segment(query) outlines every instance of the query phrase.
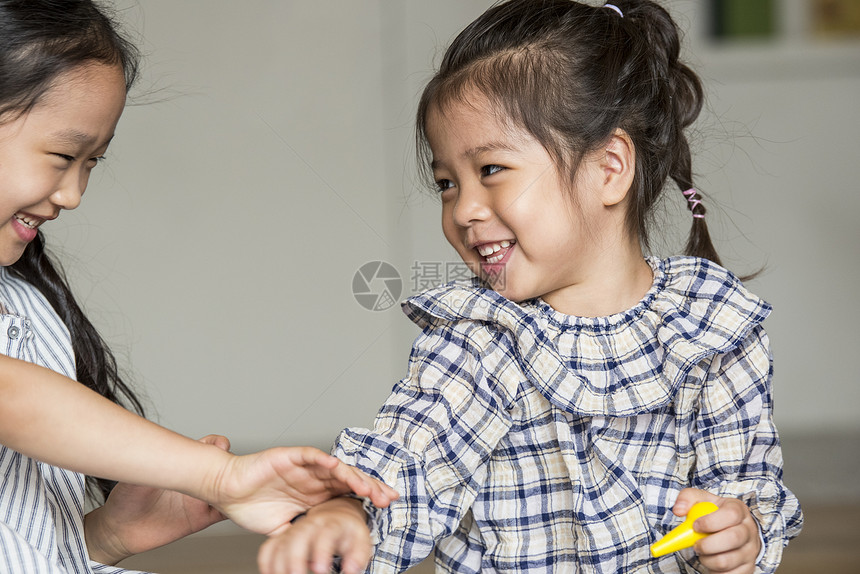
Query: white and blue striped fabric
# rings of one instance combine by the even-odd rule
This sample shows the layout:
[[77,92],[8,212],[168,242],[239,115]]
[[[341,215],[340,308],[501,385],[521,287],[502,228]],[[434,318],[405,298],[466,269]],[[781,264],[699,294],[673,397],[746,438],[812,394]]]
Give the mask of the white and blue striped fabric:
[[348,428],[340,436],[333,451],[341,459],[398,488],[401,497],[384,510],[367,505],[375,548],[370,568],[373,573],[401,572],[435,550],[437,573],[691,573],[703,571],[692,549],[654,559],[648,547],[679,522],[670,511],[680,490],[689,486],[744,500],[759,524],[765,545],[756,572],[775,572],[785,544],[801,530],[802,516],[797,499],[782,483],[782,455],[772,417],[772,367],[768,339],[762,326],[771,306],[747,291],[731,273],[703,259],[685,258],[647,259],[655,275],[652,288],[635,308],[609,317],[581,318],[563,315],[539,299],[516,304],[474,281],[457,281],[410,298],[403,305],[406,314],[423,329],[413,346],[409,369],[380,410],[372,429]]
[[[85,483],[83,475],[36,461],[0,444],[0,561],[0,571],[4,574],[118,574],[130,571],[89,561],[83,530]],[[76,371],[69,333],[50,305],[34,287],[12,276],[7,269],[0,267],[0,353],[43,366],[74,379]]]

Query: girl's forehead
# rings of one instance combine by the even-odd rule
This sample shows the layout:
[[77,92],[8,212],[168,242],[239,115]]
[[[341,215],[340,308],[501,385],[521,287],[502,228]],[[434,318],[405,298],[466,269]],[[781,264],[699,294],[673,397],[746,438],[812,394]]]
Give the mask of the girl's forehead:
[[93,65],[76,68],[57,77],[50,88],[27,114],[26,121],[34,130],[41,130],[49,134],[54,139],[83,146],[102,145],[110,140],[125,105],[126,92],[123,72],[119,66]]
[[47,104],[62,104],[72,97],[82,98],[97,97],[108,94],[115,96],[119,94],[125,95],[125,79],[122,67],[118,65],[109,65],[93,62],[79,65],[58,75],[41,98],[41,102]]
[[487,100],[478,98],[468,100],[460,99],[447,101],[441,105],[430,106],[426,123],[428,142],[434,151],[441,146],[459,148],[463,150],[480,149],[515,149],[534,139],[530,134],[517,125],[500,109],[491,105]]

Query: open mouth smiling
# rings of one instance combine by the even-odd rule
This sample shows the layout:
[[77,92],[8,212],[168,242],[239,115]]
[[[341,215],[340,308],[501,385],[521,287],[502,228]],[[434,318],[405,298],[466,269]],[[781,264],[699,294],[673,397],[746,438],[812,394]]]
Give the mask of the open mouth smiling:
[[508,254],[516,243],[516,240],[505,240],[498,242],[485,243],[476,246],[475,249],[483,259],[483,263],[488,264],[495,264],[501,262]]

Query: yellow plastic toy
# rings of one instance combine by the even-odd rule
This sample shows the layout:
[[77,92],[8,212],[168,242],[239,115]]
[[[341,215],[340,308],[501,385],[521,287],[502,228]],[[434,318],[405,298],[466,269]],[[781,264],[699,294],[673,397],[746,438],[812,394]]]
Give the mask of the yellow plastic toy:
[[698,502],[691,507],[684,522],[675,528],[662,538],[650,547],[652,556],[659,557],[686,548],[693,546],[695,542],[710,535],[698,532],[693,529],[693,523],[699,518],[718,510],[717,506],[710,502]]

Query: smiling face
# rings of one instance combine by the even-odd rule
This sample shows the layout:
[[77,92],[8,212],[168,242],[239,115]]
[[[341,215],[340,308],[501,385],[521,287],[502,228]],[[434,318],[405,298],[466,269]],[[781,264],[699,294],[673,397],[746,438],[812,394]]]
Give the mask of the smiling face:
[[39,226],[57,217],[62,209],[73,209],[79,205],[91,172],[106,151],[125,104],[126,90],[125,78],[120,67],[92,63],[62,74],[29,112],[0,123],[0,265],[7,266],[18,260],[29,242],[35,238]]
[[[558,310],[587,314],[607,306],[582,303],[603,293],[603,289],[631,288],[628,263],[636,268],[635,298],[650,287],[650,269],[643,284],[641,273],[646,266],[637,242],[629,238],[624,225],[625,196],[629,185],[629,165],[622,165],[610,148],[617,144],[614,137],[604,152],[583,158],[573,184],[568,177],[561,177],[551,156],[535,138],[523,130],[499,120],[479,98],[463,98],[470,103],[450,102],[443,111],[433,105],[427,115],[427,136],[432,155],[432,168],[442,199],[442,224],[444,235],[464,261],[502,295],[516,302],[540,296]],[[611,305],[625,305],[631,297],[625,296]]]

